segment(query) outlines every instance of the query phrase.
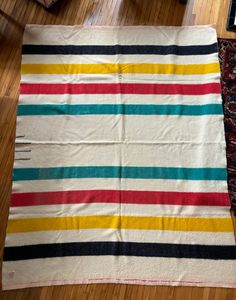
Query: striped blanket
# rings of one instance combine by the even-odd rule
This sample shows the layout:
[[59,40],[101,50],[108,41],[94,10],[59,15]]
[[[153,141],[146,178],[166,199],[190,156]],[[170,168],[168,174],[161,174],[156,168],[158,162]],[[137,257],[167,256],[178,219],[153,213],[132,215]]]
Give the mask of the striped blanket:
[[113,282],[118,283],[236,287],[236,251],[227,186],[226,158],[216,33],[214,28],[208,26],[192,27],[96,27],[27,25],[24,34],[20,96],[18,108],[15,159],[13,174],[13,188],[4,254],[3,271],[3,288],[7,289],[60,284]]

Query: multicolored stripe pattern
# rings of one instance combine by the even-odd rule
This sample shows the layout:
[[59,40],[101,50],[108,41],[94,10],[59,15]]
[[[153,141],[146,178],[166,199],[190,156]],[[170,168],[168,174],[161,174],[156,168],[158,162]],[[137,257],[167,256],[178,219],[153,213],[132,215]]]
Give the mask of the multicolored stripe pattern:
[[236,287],[236,249],[227,188],[227,178],[224,131],[216,32],[210,26],[187,27],[95,27],[27,25],[23,40],[20,95],[18,108],[15,159],[13,173],[13,187],[3,262],[3,289],[62,284],[110,282],[121,283]]

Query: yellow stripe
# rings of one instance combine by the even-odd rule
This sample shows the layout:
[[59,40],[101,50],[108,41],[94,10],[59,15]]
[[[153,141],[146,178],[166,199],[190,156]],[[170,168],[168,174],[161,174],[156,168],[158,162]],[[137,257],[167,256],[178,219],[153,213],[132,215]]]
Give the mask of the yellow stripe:
[[8,225],[7,232],[10,233],[58,230],[72,230],[81,229],[102,228],[125,229],[162,230],[187,231],[225,232],[233,232],[233,227],[231,218],[199,218],[191,217],[193,218],[171,217],[144,217],[122,216],[123,217],[115,216],[76,216],[72,217],[63,217],[33,218],[9,220]]
[[219,67],[219,63],[199,64],[184,65],[166,64],[147,64],[143,63],[137,64],[127,63],[129,64],[22,64],[22,68],[21,70],[22,74],[100,74],[121,73],[125,74],[130,73],[153,74],[174,74],[178,75],[199,74],[218,73],[220,71]]

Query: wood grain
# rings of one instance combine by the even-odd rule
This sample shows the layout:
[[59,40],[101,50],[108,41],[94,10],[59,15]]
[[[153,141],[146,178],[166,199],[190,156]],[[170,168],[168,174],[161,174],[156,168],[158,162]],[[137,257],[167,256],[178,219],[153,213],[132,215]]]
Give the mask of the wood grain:
[[[236,38],[236,34],[225,31],[227,16],[228,12],[229,0],[189,0],[187,5],[180,4],[178,0],[77,0],[60,0],[49,12],[32,0],[1,0],[0,7],[0,80],[1,84],[0,93],[0,215],[1,224],[0,239],[1,248],[0,252],[2,257],[3,246],[5,235],[5,230],[8,214],[9,198],[11,190],[11,174],[13,162],[15,130],[15,113],[18,96],[18,91],[20,75],[21,44],[24,27],[26,23],[45,24],[64,24],[71,25],[75,24],[98,25],[186,25],[215,23],[219,37]],[[170,287],[108,284],[98,284],[96,285],[79,285],[35,288],[0,292],[0,299],[5,300],[30,300],[65,299],[69,300],[76,299],[102,300],[124,299],[147,300],[155,299],[208,300],[231,300],[236,299],[236,290],[219,288]]]

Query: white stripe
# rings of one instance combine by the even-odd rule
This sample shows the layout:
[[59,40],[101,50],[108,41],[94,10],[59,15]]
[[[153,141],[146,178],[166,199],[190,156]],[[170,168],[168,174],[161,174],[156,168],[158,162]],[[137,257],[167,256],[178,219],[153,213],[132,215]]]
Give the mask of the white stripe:
[[[74,83],[118,83],[119,79],[118,74],[49,74],[21,74],[21,83]],[[141,80],[142,82],[142,78],[141,76]],[[133,81],[132,79],[131,82]]]
[[198,143],[217,143],[225,141],[223,122],[223,115],[209,115],[193,117],[194,116],[177,116],[155,115],[141,116],[143,115],[65,115],[59,115],[55,116],[19,116],[17,119],[17,131],[16,136],[25,136],[16,142],[34,142],[53,143],[94,142],[104,143],[123,142],[129,143],[130,142],[173,143],[180,142],[187,143],[191,142]]
[[156,116],[150,115],[146,118],[141,116],[133,115],[123,115],[124,131],[124,139],[127,141],[144,141],[142,142],[151,141],[166,142],[171,143],[180,142],[225,142],[225,137],[223,125],[223,116],[219,115],[210,116],[212,115],[198,116],[195,118],[192,116]]
[[[174,167],[213,167],[226,168],[225,143],[213,144],[209,143],[203,144],[190,143],[186,144],[158,144],[127,144],[123,143],[113,144],[81,144],[33,144],[29,146],[16,145],[16,151],[25,151],[29,150],[32,152],[16,152],[14,168],[40,168],[51,167],[74,166],[120,166],[120,154],[122,158],[122,166],[129,166]],[[214,156],[211,155],[213,150]]]
[[22,95],[22,93],[19,97],[19,104],[183,104],[192,105],[215,104],[222,104],[222,99],[220,94],[194,95],[156,95],[124,94],[84,94],[71,95],[67,94],[51,95],[38,94],[30,95]]
[[202,55],[199,62],[199,56],[195,55],[180,56],[176,55],[121,55],[120,54],[116,55],[62,55],[58,54],[50,55],[22,55],[22,64],[97,64],[112,63],[116,64],[135,63],[175,64],[204,64],[218,62],[218,53],[213,53],[215,54]]
[[94,82],[101,83],[105,83],[132,82],[153,83],[157,83],[161,81],[165,81],[167,83],[173,83],[173,81],[177,81],[181,82],[190,83],[200,82],[205,83],[211,81],[215,81],[219,82],[220,78],[220,73],[199,74],[195,75],[186,75],[164,74],[138,74],[140,73],[126,74],[111,73],[109,74],[21,74],[21,83],[76,83],[90,83]]
[[[189,74],[185,75],[167,74],[142,74],[134,73],[132,74],[121,74],[120,76],[124,81],[137,82],[135,81],[141,80],[144,82],[148,82],[150,83],[154,81],[154,82],[162,80],[166,82],[167,83],[172,83],[174,79],[175,80],[177,81],[178,80],[187,83],[194,83],[197,81],[202,81],[202,83],[204,83],[208,81],[217,80],[219,83],[220,77],[220,73],[197,74],[195,75]],[[79,77],[83,75],[77,75]]]
[[36,192],[58,191],[71,190],[96,190],[101,189],[105,190],[109,188],[110,189],[121,189],[120,183],[122,182],[122,190],[158,191],[198,192],[219,192],[228,193],[227,181],[203,181],[197,180],[198,181],[185,180],[163,180],[129,179],[124,179],[120,180],[113,178],[102,179],[98,178],[93,179],[91,178],[82,178],[80,179],[72,179],[50,180],[29,180],[25,181],[13,182],[13,193]]
[[39,232],[15,233],[7,234],[5,244],[6,247],[39,244],[45,244],[77,242],[85,242],[108,241],[138,242],[149,243],[147,242],[158,243],[192,244],[213,245],[235,245],[235,240],[232,233],[206,232],[187,232],[182,231],[177,233],[173,231],[145,230],[126,230],[120,229],[119,231],[112,229],[87,229],[85,230],[47,231]]
[[61,45],[113,45],[117,44],[132,45],[208,45],[216,42],[217,40],[215,29],[211,26],[189,26],[184,27],[148,26],[143,27],[135,26],[126,26],[118,27],[106,26],[101,27],[92,26],[94,27],[86,26],[73,26],[33,25],[27,24],[25,30],[23,44],[38,44]]
[[81,204],[65,204],[32,206],[14,207],[10,207],[9,219],[33,218],[52,217],[77,216],[98,216],[102,215],[117,216],[121,215],[124,216],[151,216],[156,217],[156,216],[193,217],[226,217],[231,218],[229,207],[217,206],[193,206],[189,205],[185,206],[179,205],[163,205],[143,204],[97,203],[83,203]]
[[121,129],[121,115],[85,115],[83,116],[39,116],[35,116],[17,117],[17,136],[25,135],[25,138],[20,140],[23,142],[27,141],[32,142],[51,142],[55,143],[79,141],[117,141],[121,139],[122,130]]
[[151,285],[184,285],[232,287],[236,287],[235,279],[236,261],[228,260],[187,259],[165,258],[110,256],[84,256],[80,257],[64,257],[7,262],[3,262],[3,289],[9,289],[38,286],[83,283],[105,283],[109,282],[122,283],[131,283]]

